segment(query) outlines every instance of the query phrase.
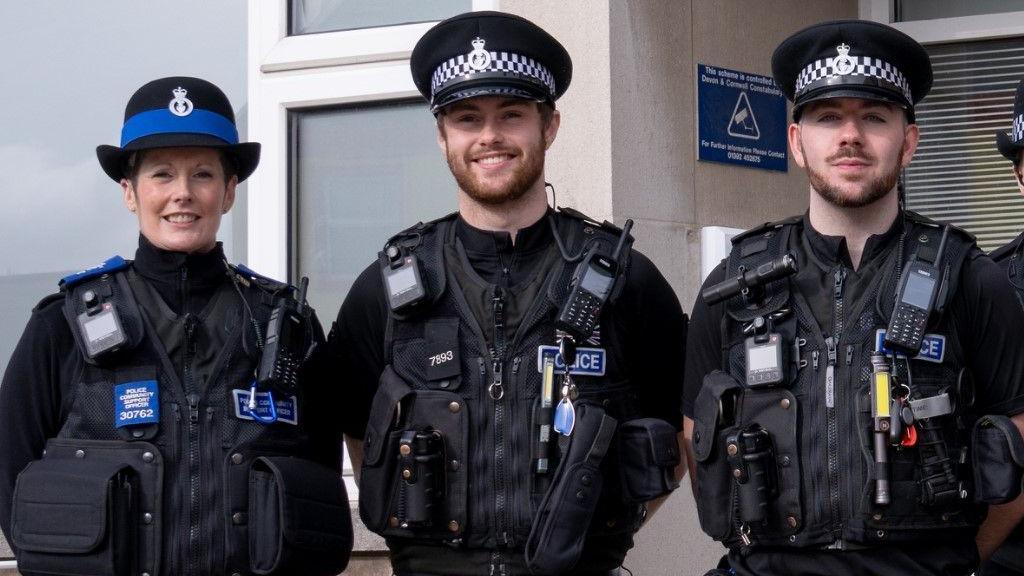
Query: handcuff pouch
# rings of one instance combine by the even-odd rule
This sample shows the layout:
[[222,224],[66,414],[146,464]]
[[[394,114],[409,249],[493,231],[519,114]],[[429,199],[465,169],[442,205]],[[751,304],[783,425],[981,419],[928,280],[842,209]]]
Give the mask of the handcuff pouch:
[[675,478],[675,469],[680,460],[676,429],[670,424],[658,418],[642,418],[627,421],[619,427],[619,467],[623,496],[626,501],[645,502],[666,495],[679,486],[679,482]]
[[1024,442],[1018,429],[1011,419],[1005,416],[989,415],[979,419],[975,424],[972,436],[972,454],[976,501],[989,504],[1003,504],[1015,499],[1021,492],[1021,482],[1024,475]]

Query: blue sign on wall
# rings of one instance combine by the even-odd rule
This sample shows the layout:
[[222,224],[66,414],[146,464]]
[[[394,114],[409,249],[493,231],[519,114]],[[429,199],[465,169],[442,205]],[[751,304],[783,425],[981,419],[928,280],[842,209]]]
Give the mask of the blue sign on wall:
[[771,77],[697,64],[698,103],[698,158],[702,160],[727,163],[785,172],[788,168],[787,153],[787,123],[785,98]]

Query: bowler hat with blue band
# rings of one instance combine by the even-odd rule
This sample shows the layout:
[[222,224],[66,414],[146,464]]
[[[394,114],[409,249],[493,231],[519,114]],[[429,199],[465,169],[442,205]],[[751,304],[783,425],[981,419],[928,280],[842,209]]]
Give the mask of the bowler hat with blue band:
[[515,15],[491,11],[479,11],[461,14],[440,22],[425,33],[413,49],[410,61],[411,72],[417,88],[430,103],[432,112],[436,114],[444,107],[460,100],[480,96],[508,96],[553,104],[567,89],[572,77],[572,64],[569,54],[557,40],[534,23]]
[[152,81],[139,88],[127,102],[121,134],[120,146],[99,145],[96,150],[98,159],[105,173],[118,183],[125,176],[126,162],[132,153],[155,148],[182,147],[204,147],[222,150],[233,160],[239,182],[244,180],[256,169],[260,154],[260,143],[240,143],[233,111],[229,100],[217,86],[205,80],[191,77],[169,77]]
[[909,121],[914,122],[914,105],[926,96],[931,87],[933,79],[930,58],[922,46],[909,36],[889,26],[877,22],[860,20],[840,20],[820,23],[793,34],[779,45],[772,56],[772,71],[776,83],[794,105],[793,118],[798,121],[804,105],[817,100],[846,97],[880,101],[896,104],[905,110]]
[[1018,83],[1016,90],[1012,120],[1011,131],[1009,135],[1001,131],[996,133],[996,140],[997,146],[1001,154],[1012,162],[1016,163],[1020,160],[1021,151],[1024,150],[1024,79]]

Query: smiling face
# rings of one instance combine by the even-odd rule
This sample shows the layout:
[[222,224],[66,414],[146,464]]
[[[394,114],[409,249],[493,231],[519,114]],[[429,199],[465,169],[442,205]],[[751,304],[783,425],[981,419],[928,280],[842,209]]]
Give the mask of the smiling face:
[[226,178],[220,156],[216,150],[209,148],[160,148],[146,151],[134,178],[121,180],[124,202],[130,211],[137,213],[141,233],[156,247],[172,251],[189,253],[210,251],[216,244],[216,237],[222,215],[230,209],[234,201],[237,177]]
[[916,149],[919,136],[917,124],[907,124],[904,111],[899,107],[882,102],[852,98],[835,98],[811,103],[803,110],[799,124],[790,124],[788,135],[790,147],[796,163],[807,171],[812,189],[829,203],[839,207],[856,208],[869,205],[888,195],[895,189],[901,169],[910,162]]
[[560,114],[553,110],[543,115],[539,105],[533,101],[495,96],[468,98],[455,103],[443,111],[438,119],[438,142],[444,152],[449,166],[462,192],[481,204],[500,205],[517,200],[532,190],[543,192],[543,177],[545,153],[557,134]]

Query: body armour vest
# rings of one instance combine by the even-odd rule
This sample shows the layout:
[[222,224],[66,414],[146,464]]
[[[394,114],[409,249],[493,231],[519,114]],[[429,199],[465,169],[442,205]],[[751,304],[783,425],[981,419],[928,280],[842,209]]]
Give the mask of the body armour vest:
[[[542,383],[541,359],[556,344],[555,316],[568,294],[575,263],[566,262],[553,245],[535,267],[535,274],[512,289],[503,291],[477,277],[455,237],[455,215],[417,226],[388,241],[406,245],[422,264],[429,301],[422,309],[405,317],[392,314],[387,327],[386,356],[388,361],[372,406],[365,438],[359,509],[365,525],[387,538],[396,571],[444,574],[526,573],[521,554],[549,479],[534,472],[532,459],[537,442],[537,411]],[[620,565],[642,517],[642,504],[622,501],[614,443],[603,466],[605,486],[590,525],[578,527],[589,532],[579,570],[609,570]],[[635,417],[639,410],[634,384],[629,381],[613,335],[601,331],[580,346],[577,356],[579,403],[601,404],[620,423]],[[621,231],[608,224],[596,224],[564,210],[551,215],[570,255],[599,242],[609,254]],[[408,457],[422,464],[436,458],[444,465],[432,466],[405,466]],[[602,317],[614,312],[615,291]]]
[[[1013,289],[1019,303],[1024,309],[1024,266],[1022,266],[1022,247],[1021,236],[1006,245],[992,252],[990,256],[998,265],[1002,269],[1006,271],[1007,278]],[[1024,572],[1024,526],[1018,525],[996,552],[992,556],[993,560],[1003,566],[1011,567]]]
[[[126,341],[118,352],[97,362],[83,351],[73,398],[65,398],[67,417],[57,437],[48,441],[44,459],[31,463],[19,478],[15,498],[15,536],[23,573],[192,575],[251,574],[335,574],[344,568],[352,543],[347,498],[332,455],[314,453],[306,433],[302,384],[290,395],[257,390],[254,408],[249,398],[269,319],[275,306],[294,289],[236,268],[200,313],[174,314],[154,290],[125,263],[116,270],[79,279],[65,286],[65,313],[80,344],[77,319],[96,297],[116,308]],[[33,507],[46,505],[47,515],[65,526],[32,526]],[[307,335],[313,343],[323,338],[311,312]],[[83,509],[102,510],[105,514],[85,515]]]
[[[931,538],[972,538],[980,517],[970,498],[969,444],[971,389],[957,335],[943,309],[956,290],[961,267],[975,244],[969,236],[955,229],[950,232],[941,265],[943,278],[920,354],[910,359],[897,354],[892,373],[897,384],[909,387],[909,401],[949,394],[955,411],[916,422],[917,445],[889,447],[891,504],[875,505],[876,475],[870,393],[872,351],[883,349],[884,333],[894,305],[901,270],[911,258],[935,249],[943,232],[937,224],[908,211],[898,240],[876,257],[886,260],[859,299],[847,301],[843,292],[844,267],[831,271],[832,308],[829,325],[819,326],[805,296],[788,277],[768,283],[761,300],[748,303],[739,297],[726,301],[722,326],[723,370],[707,375],[695,405],[693,445],[698,467],[698,508],[703,531],[730,547],[769,546],[856,548],[882,542]],[[736,238],[726,265],[727,279],[802,248],[790,241],[801,221],[796,218],[756,228]],[[756,319],[770,317],[770,330],[779,335],[784,352],[784,381],[773,386],[748,385],[746,348]]]

